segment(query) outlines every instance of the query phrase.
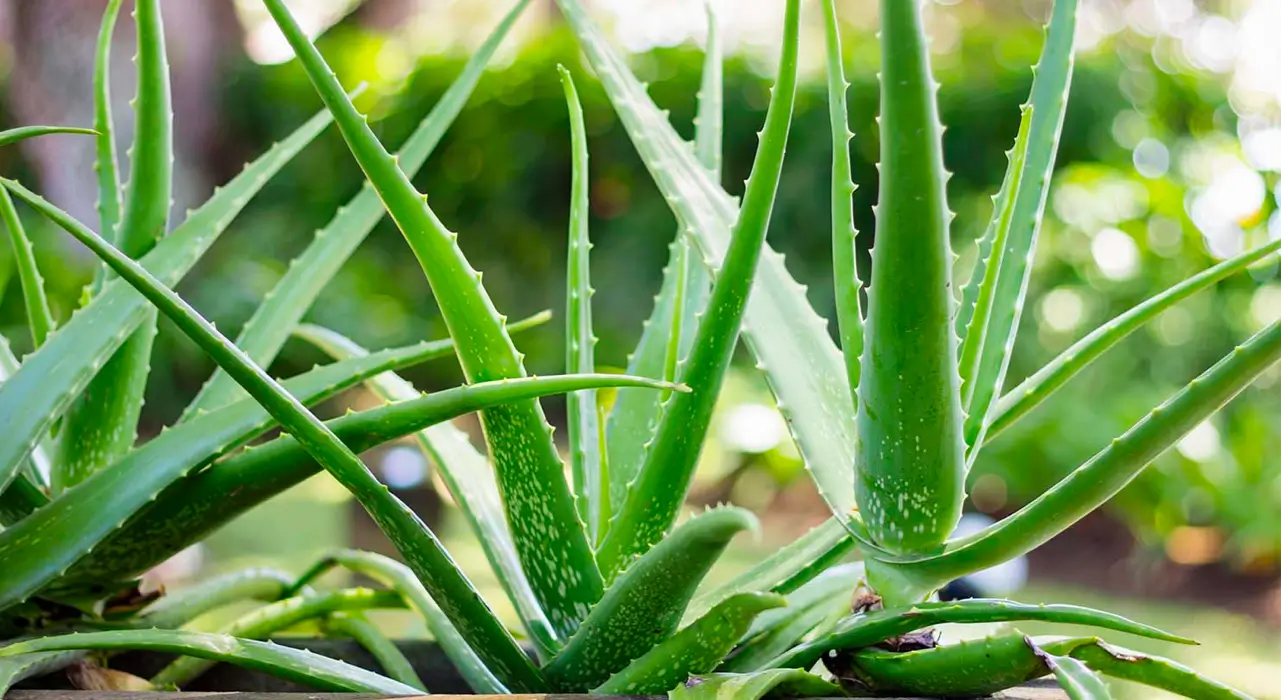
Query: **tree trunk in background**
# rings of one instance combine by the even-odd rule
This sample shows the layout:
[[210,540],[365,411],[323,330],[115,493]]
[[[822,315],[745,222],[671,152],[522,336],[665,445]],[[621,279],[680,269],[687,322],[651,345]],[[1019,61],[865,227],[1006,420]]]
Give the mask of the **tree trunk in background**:
[[[107,0],[0,0],[0,32],[14,52],[7,87],[7,109],[17,123],[91,126],[93,117],[93,66],[97,35]],[[174,103],[176,156],[175,220],[181,222],[181,212],[207,198],[212,188],[209,165],[217,149],[220,108],[218,102],[224,66],[241,52],[241,29],[232,3],[227,0],[182,0],[163,4]],[[93,174],[94,149],[91,138],[54,135],[22,143],[24,155],[38,173],[40,190],[80,219],[97,228],[96,183]],[[133,1],[126,0],[116,27],[111,73],[113,104],[122,178],[127,178],[127,149],[132,140],[133,113],[128,105],[134,94],[135,31],[131,16]]]

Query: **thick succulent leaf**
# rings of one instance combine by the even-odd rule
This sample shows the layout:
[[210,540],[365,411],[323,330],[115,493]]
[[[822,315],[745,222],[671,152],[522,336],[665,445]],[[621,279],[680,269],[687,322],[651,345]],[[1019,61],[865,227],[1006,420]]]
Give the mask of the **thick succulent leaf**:
[[647,552],[672,526],[689,489],[720,389],[738,340],[741,322],[767,232],[781,172],[796,93],[799,20],[799,0],[791,0],[786,4],[782,55],[758,149],[732,238],[694,339],[694,344],[680,379],[699,391],[674,395],[665,403],[658,430],[647,448],[644,463],[596,556],[602,571],[611,580],[633,556]]
[[559,654],[543,667],[553,688],[566,692],[583,692],[600,685],[675,632],[694,591],[733,537],[740,532],[757,526],[756,520],[748,511],[728,507],[711,510],[684,523],[640,558],[634,560],[617,578]]
[[987,623],[1028,620],[1091,626],[1119,631],[1164,641],[1193,644],[1193,641],[1111,613],[1073,605],[1057,604],[1032,605],[1003,600],[972,599],[963,601],[922,603],[906,608],[880,610],[853,615],[844,620],[829,634],[796,647],[771,661],[770,667],[809,668],[830,651],[868,647],[890,638],[942,623]]
[[[195,474],[162,492],[153,505],[117,530],[55,584],[60,591],[130,576],[160,563],[251,508],[322,470],[294,438],[281,438],[259,447],[250,448]],[[640,385],[667,388],[664,384],[622,375],[592,375],[496,381],[458,388],[349,415],[330,421],[329,426],[357,453],[495,403],[593,388]]]
[[699,593],[690,604],[686,620],[701,616],[722,600],[736,593],[754,591],[770,591],[780,593],[790,593],[823,572],[854,550],[854,542],[837,518],[831,518],[788,545],[781,548],[752,567],[720,586]]
[[[0,424],[5,426],[6,439],[0,442],[0,489],[9,483],[26,456],[93,376],[95,368],[104,363],[148,313],[145,300],[126,284],[112,284],[66,323],[39,351],[25,358],[22,368],[0,389]],[[264,184],[329,124],[330,116],[323,112],[296,131],[291,137],[272,148],[216,193],[140,262],[167,285],[178,282]]]
[[[567,102],[571,129],[572,175],[567,269],[566,334],[566,373],[590,373],[595,371],[594,347],[597,341],[592,325],[591,301],[594,294],[590,279],[589,196],[589,180],[587,139],[582,107],[570,73],[562,66],[558,66]],[[609,480],[605,453],[603,449],[599,409],[595,392],[576,392],[566,397],[570,467],[579,515],[592,542],[597,542],[610,515]]]
[[[135,101],[135,141],[131,149],[130,178],[125,191],[124,210],[115,233],[103,231],[125,255],[137,259],[145,255],[166,232],[173,193],[172,180],[174,156],[172,104],[160,0],[138,0],[134,10],[138,48],[136,57],[138,93]],[[120,459],[134,445],[149,371],[156,324],[155,312],[149,309],[143,322],[102,367],[70,409],[61,427],[60,452],[51,481],[55,495]]]
[[592,692],[596,694],[649,695],[661,694],[679,686],[691,676],[710,673],[733,648],[760,613],[785,605],[784,599],[776,594],[762,593],[740,593],[726,599],[698,619],[632,662]]
[[839,697],[845,695],[841,688],[815,675],[796,669],[772,669],[748,674],[735,674],[723,673],[693,677],[669,693],[670,700],[757,700],[770,697],[794,698],[807,697]]
[[[484,456],[477,452],[467,435],[448,423],[440,423],[414,434],[418,445],[434,462],[438,473],[475,534],[492,568],[543,659],[548,659],[560,648],[561,642],[545,616],[522,568],[504,514],[493,472]],[[337,360],[366,356],[367,351],[352,341],[328,329],[310,325],[299,326],[297,334]],[[384,373],[367,381],[368,389],[386,401],[404,401],[413,399],[419,395],[412,385],[393,373]],[[512,333],[520,330],[527,322],[511,324]]]
[[97,133],[95,130],[75,127],[55,126],[24,126],[0,131],[0,147],[34,137],[51,134],[74,134],[93,135]]
[[1000,399],[993,410],[985,436],[985,440],[990,440],[1029,412],[1104,353],[1133,332],[1147,324],[1164,311],[1193,295],[1281,251],[1281,239],[1243,253],[1191,277],[1119,315],[1075,343]]
[[[358,500],[410,564],[415,573],[443,604],[451,619],[482,657],[497,677],[514,690],[538,688],[543,682],[539,673],[420,518],[385,487],[346,445],[289,393],[168,287],[88,228],[44,203],[44,211],[141,293],[242,386],[291,435]],[[4,591],[12,601],[21,600],[32,591]],[[44,200],[34,196],[23,198],[37,206]],[[2,182],[13,189],[21,186],[6,180]],[[0,596],[0,610],[4,607],[5,598]]]
[[259,641],[237,639],[224,635],[183,630],[125,630],[75,634],[37,638],[0,648],[0,658],[43,651],[86,650],[145,650],[194,656],[245,667],[324,690],[371,693],[391,695],[417,695],[421,692],[414,688],[346,663],[306,651]]
[[362,614],[354,612],[336,612],[325,619],[324,626],[327,633],[349,637],[367,651],[380,665],[385,675],[393,679],[427,693],[426,687],[408,659],[395,643],[384,634]]
[[903,595],[923,595],[958,577],[990,567],[1023,554],[1039,546],[1109,500],[1136,477],[1148,464],[1253,382],[1281,358],[1281,321],[1260,331],[1155,409],[1049,490],[1012,515],[973,536],[949,543],[942,554],[904,562],[883,562],[873,554],[867,561],[869,574],[878,590],[899,592]]
[[[695,256],[694,242],[679,228],[669,249],[669,259],[663,271],[663,280],[650,317],[644,322],[641,337],[628,363],[628,374],[677,380],[679,364],[687,357],[710,290],[710,272]],[[653,436],[662,413],[661,404],[668,396],[643,391],[620,390],[606,424],[607,456],[609,465],[611,509],[620,509],[645,457],[645,445]],[[710,177],[719,183],[723,146],[723,50],[715,15],[708,4],[707,11],[708,29],[695,126],[695,152],[700,163],[709,171]]]
[[61,670],[84,659],[85,651],[58,651],[23,654],[0,659],[0,697],[4,697],[14,685],[26,679],[40,676]]
[[[863,285],[857,270],[855,239],[858,233],[854,226],[852,197],[856,188],[852,180],[849,144],[854,135],[849,126],[846,94],[850,85],[845,76],[835,0],[823,0],[826,56],[826,73],[833,153],[831,184],[831,214],[834,285],[838,326],[849,385],[852,395],[856,397],[860,379],[860,363],[864,342],[860,295]],[[857,410],[857,400],[851,410]]]
[[[303,622],[323,617],[338,611],[405,607],[405,602],[399,593],[391,591],[376,591],[364,588],[353,588],[325,592],[305,593],[258,608],[236,619],[220,632],[224,636],[246,640],[264,640],[276,633]],[[216,660],[184,656],[175,660],[158,672],[151,680],[151,684],[162,687],[180,687],[190,682],[216,664]]]
[[1095,639],[1087,644],[1057,642],[1037,643],[1044,649],[1055,654],[1069,654],[1071,658],[1083,661],[1092,669],[1111,677],[1143,684],[1195,700],[1254,700],[1249,696],[1235,689],[1204,676],[1192,669],[1171,660],[1122,648]]
[[[338,210],[333,219],[317,233],[313,242],[297,257],[244,326],[235,342],[257,363],[266,367],[274,360],[290,334],[322,290],[385,214],[383,205],[372,185],[365,181],[359,194]],[[396,162],[409,178],[415,176],[459,114],[496,51],[531,0],[519,0],[470,58],[460,74],[402,146]],[[244,395],[243,390],[222,371],[218,369],[184,411],[183,420],[199,411],[218,408]]]
[[383,555],[355,550],[340,550],[327,556],[299,579],[298,586],[302,585],[336,566],[340,566],[373,579],[397,592],[409,607],[421,616],[436,643],[440,646],[455,668],[474,691],[480,694],[506,694],[507,689],[485,666],[483,662],[469,646],[409,568]]
[[1060,686],[1071,700],[1111,700],[1112,696],[1103,679],[1082,661],[1069,656],[1056,656],[1042,652],[1039,656],[1051,670]]
[[[743,324],[745,342],[765,373],[810,472],[833,512],[857,536],[864,536],[854,514],[853,477],[855,434],[852,404],[842,357],[828,334],[826,322],[816,314],[805,297],[805,290],[787,273],[782,257],[767,246],[762,251],[755,292],[750,295]],[[557,0],[588,61],[596,72],[642,160],[683,226],[698,246],[710,268],[719,267],[737,214],[737,205],[700,163],[591,20],[578,0]]]
[[293,579],[287,573],[267,568],[251,568],[214,577],[200,583],[164,596],[145,610],[137,619],[138,625],[160,628],[171,628],[183,625],[210,611],[245,600],[276,601],[283,597],[292,585]]
[[828,621],[834,622],[849,614],[855,588],[863,578],[862,565],[855,563],[830,569],[786,597],[786,607],[764,613],[755,620],[733,653],[717,670],[725,672],[748,672],[763,667],[766,663],[798,644],[803,638]]
[[[17,474],[12,483],[0,492],[0,526],[7,527],[15,523],[49,502],[49,498],[29,477],[38,459],[48,461],[44,446],[37,446],[33,451],[26,472]],[[6,338],[0,335],[0,384],[6,381],[19,369],[20,365]]]
[[[971,447],[981,445],[991,408],[1002,389],[1022,311],[1027,286],[1065,112],[1074,61],[1073,51],[1076,28],[1077,0],[1055,0],[1045,44],[1036,68],[1029,104],[1033,110],[1027,134],[1026,156],[1020,164],[1023,174],[1006,180],[1021,183],[1009,196],[1008,234],[994,264],[986,265],[985,277],[994,278],[990,316],[982,327],[971,324],[972,332],[981,332],[981,339],[974,338],[982,348],[973,375],[973,389],[968,398],[964,442]],[[1005,216],[998,207],[995,217]]]
[[824,659],[824,664],[853,695],[898,695],[914,697],[980,697],[1014,687],[1048,672],[1044,662],[1034,655],[1021,634],[1009,633],[916,651],[896,652],[873,648],[849,650]]
[[30,240],[26,233],[12,200],[7,191],[0,188],[0,220],[8,231],[20,284],[29,327],[35,348],[39,348],[56,326],[43,285],[43,280],[38,269]]
[[[96,204],[99,214],[99,230],[110,240],[116,240],[116,229],[121,217],[122,204],[110,84],[110,59],[112,42],[122,0],[108,0],[103,16],[97,41],[93,79],[94,85],[95,174],[97,179],[98,199]],[[105,265],[100,265],[94,279],[93,290],[95,294],[100,292],[109,271]]]
[[[525,377],[523,362],[479,277],[459,248],[456,235],[444,226],[370,130],[366,121],[342,92],[335,75],[280,0],[266,0],[265,5],[294,49],[325,104],[332,111],[348,146],[422,265],[450,334],[458,343],[458,356],[468,382]],[[580,522],[559,455],[539,403],[531,400],[482,411],[481,420],[495,467],[513,537],[532,586],[553,626],[564,636],[572,632],[603,593],[603,585],[586,532]]]

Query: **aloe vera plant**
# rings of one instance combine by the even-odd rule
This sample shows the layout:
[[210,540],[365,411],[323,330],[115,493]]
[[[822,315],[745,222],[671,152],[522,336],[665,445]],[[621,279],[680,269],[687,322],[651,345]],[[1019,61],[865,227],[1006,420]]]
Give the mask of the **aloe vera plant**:
[[[1091,627],[1185,645],[1191,641],[1100,610],[999,600],[933,601],[941,585],[1028,552],[1107,500],[1164,450],[1281,358],[1281,322],[1261,331],[1028,507],[974,536],[952,540],[970,470],[985,444],[1113,345],[1176,302],[1277,252],[1281,242],[1241,254],[1110,321],[1015,389],[1002,394],[1071,80],[1077,0],[1056,0],[1036,76],[971,280],[955,296],[941,133],[919,2],[882,0],[882,171],[870,286],[866,291],[855,266],[846,88],[835,1],[822,0],[833,151],[831,196],[838,346],[766,240],[796,98],[801,0],[785,2],[778,70],[745,195],[737,203],[720,184],[721,56],[712,13],[694,145],[684,142],[576,0],[556,0],[678,223],[662,287],[625,375],[596,375],[591,297],[588,138],[571,68],[561,68],[572,142],[565,377],[528,377],[508,324],[450,230],[410,181],[459,109],[489,58],[528,0],[519,0],[397,157],[388,152],[282,0],[263,0],[331,114],[316,119],[233,181],[149,251],[167,213],[167,80],[158,1],[140,11],[139,118],[163,126],[135,151],[135,175],[119,197],[114,162],[99,164],[101,231],[96,232],[16,181],[0,178],[0,211],[21,256],[23,235],[11,199],[22,201],[84,243],[106,265],[89,303],[59,330],[42,308],[34,263],[23,273],[38,351],[2,366],[0,478],[0,637],[28,637],[0,648],[0,686],[80,660],[83,650],[156,649],[187,656],[151,680],[155,685],[182,684],[214,660],[247,665],[321,688],[411,694],[428,686],[361,612],[372,607],[406,607],[418,615],[476,692],[669,693],[673,698],[891,694],[979,695],[1052,674],[1074,698],[1107,697],[1104,675],[1200,697],[1245,697],[1172,662],[1123,650],[1093,637],[1035,640],[1013,631],[959,644],[936,644],[934,625],[1045,622]],[[733,506],[681,517],[717,395],[741,333],[766,376],[833,518],[720,587],[703,586],[705,575],[737,534],[758,528],[754,516]],[[233,344],[171,289],[258,188],[333,118],[368,184],[300,257]],[[364,552],[336,551],[294,580],[276,572],[242,572],[111,617],[101,618],[137,575],[244,511],[324,468],[352,493],[397,548],[405,563]],[[422,266],[452,338],[443,342],[371,352],[328,328],[299,323],[311,301],[386,210]],[[144,446],[96,440],[54,450],[51,485],[32,466],[59,418],[132,430],[138,407],[93,401],[95,382],[135,387],[148,358],[135,348],[160,312],[220,365],[178,424]],[[407,435],[433,460],[518,616],[532,659],[428,528],[371,474],[356,454]],[[274,632],[311,618],[371,648],[386,675],[260,642]],[[468,384],[422,396],[395,370],[445,354],[456,354]],[[335,361],[279,383],[264,372],[291,333],[316,346]],[[388,404],[322,423],[307,406],[359,383]],[[265,603],[216,635],[180,629],[195,614],[245,598]],[[569,392],[569,460],[560,458],[537,398]],[[337,567],[370,576],[380,588],[319,590],[319,576]],[[488,458],[446,420],[480,410]],[[115,158],[106,112],[95,121],[101,158]],[[286,434],[262,445],[243,447],[275,424]],[[106,42],[99,49],[99,98],[106,94]],[[594,391],[622,388],[608,413]],[[119,2],[111,2],[102,27],[108,44]]]

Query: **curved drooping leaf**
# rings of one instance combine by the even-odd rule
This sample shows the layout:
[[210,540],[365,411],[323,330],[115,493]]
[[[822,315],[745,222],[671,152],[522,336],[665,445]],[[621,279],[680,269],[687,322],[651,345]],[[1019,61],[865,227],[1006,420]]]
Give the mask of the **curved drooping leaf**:
[[[451,335],[458,343],[458,355],[466,378],[472,382],[524,377],[523,361],[481,281],[459,247],[456,234],[446,228],[378,140],[363,117],[344,94],[334,74],[281,0],[265,0],[265,5],[294,50],[322,100],[332,112],[348,146],[421,264]],[[570,635],[603,593],[603,584],[588,537],[579,519],[561,461],[540,405],[531,400],[483,410],[481,418],[516,547],[532,586],[549,620],[561,635]]]
[[824,664],[852,694],[936,697],[981,697],[1017,686],[1048,671],[1043,661],[1034,655],[1021,634],[1003,634],[915,651],[897,652],[874,648],[866,648],[837,653],[824,659]]
[[[501,585],[511,601],[527,632],[543,660],[551,658],[562,644],[546,618],[522,568],[506,521],[493,472],[484,456],[477,452],[466,435],[447,422],[414,433],[418,445],[435,463],[437,472],[473,531]],[[342,335],[321,327],[305,325],[298,328],[298,335],[337,360],[368,355],[366,350]],[[366,382],[370,390],[385,401],[403,401],[415,398],[419,394],[409,383],[392,373],[384,373]],[[523,321],[511,325],[511,332],[519,331]]]
[[[256,609],[236,619],[219,633],[226,636],[243,640],[265,640],[275,633],[305,621],[323,617],[333,612],[404,607],[406,603],[399,593],[388,591],[374,591],[363,587],[324,592],[303,593]],[[190,682],[216,664],[216,660],[205,658],[183,656],[175,660],[158,672],[151,680],[152,684],[161,687],[180,687]]]
[[1089,644],[1079,644],[1058,640],[1038,643],[1042,648],[1055,654],[1068,654],[1071,658],[1083,661],[1092,669],[1111,677],[1143,684],[1195,700],[1254,700],[1250,696],[1204,676],[1192,669],[1171,660],[1115,646],[1093,638]]
[[224,635],[183,630],[162,630],[156,629],[95,632],[36,638],[0,648],[0,658],[36,652],[75,650],[145,650],[194,656],[245,667],[324,690],[371,693],[390,695],[420,695],[420,690],[349,664],[306,651],[259,641],[238,639]]
[[773,669],[747,674],[735,674],[723,673],[693,677],[669,693],[670,700],[756,700],[773,697],[791,698],[810,697],[839,697],[844,694],[841,688],[815,675],[796,669]]
[[677,687],[693,675],[710,673],[734,647],[760,613],[785,605],[784,599],[776,594],[762,593],[738,593],[724,600],[711,610],[610,677],[608,681],[593,690],[593,694],[652,695],[664,693]]
[[342,550],[329,554],[299,579],[298,586],[302,585],[337,565],[374,579],[396,591],[408,606],[422,617],[435,642],[439,645],[458,672],[477,694],[504,694],[508,691],[502,684],[485,666],[483,662],[470,647],[408,567],[382,555],[355,550]]
[[[112,284],[75,315],[36,352],[26,358],[21,368],[0,389],[0,424],[4,425],[6,439],[0,442],[0,490],[7,486],[29,453],[63,411],[93,377],[92,367],[106,361],[147,314],[147,305],[143,297],[123,283]],[[144,267],[169,285],[178,282],[264,184],[329,124],[329,113],[321,113],[262,156],[216,193],[141,261]]]
[[785,9],[783,46],[778,73],[740,212],[721,268],[696,332],[690,354],[681,374],[681,381],[699,388],[697,392],[674,395],[665,403],[657,431],[646,448],[645,459],[621,509],[611,523],[596,556],[602,572],[611,581],[633,555],[644,554],[667,533],[675,521],[690,486],[720,388],[738,340],[741,323],[766,235],[779,182],[796,93],[799,22],[799,0],[789,0]]
[[1002,600],[972,599],[953,602],[920,603],[907,608],[878,610],[855,615],[845,619],[829,634],[796,647],[771,661],[768,666],[779,668],[809,668],[830,651],[856,649],[871,646],[887,639],[942,623],[987,623],[1028,620],[1091,626],[1119,631],[1159,640],[1189,644],[1193,641],[1111,613],[1073,605],[1055,604],[1034,605]]
[[271,602],[279,600],[292,585],[292,578],[284,572],[267,568],[251,568],[214,577],[195,585],[164,596],[145,610],[137,619],[138,625],[162,628],[178,627],[208,612],[230,604],[250,599]]
[[[249,357],[262,366],[269,366],[316,297],[386,213],[383,205],[372,185],[366,181],[358,194],[338,210],[328,224],[317,232],[314,241],[297,257],[245,324],[235,342]],[[396,157],[397,165],[409,177],[416,175],[462,109],[498,48],[531,0],[518,0],[466,63],[461,72],[402,146]],[[224,372],[218,369],[183,412],[182,421],[201,411],[220,407],[244,395],[243,390]]]
[[93,135],[97,133],[95,130],[75,127],[55,126],[23,126],[0,131],[0,146],[4,146],[33,137],[52,134],[74,134]]
[[624,569],[561,651],[544,668],[549,682],[554,688],[567,692],[582,692],[598,686],[658,645],[675,631],[697,586],[734,536],[742,531],[756,527],[756,519],[746,510],[726,507],[706,512],[685,523]]
[[366,650],[380,665],[385,675],[395,680],[427,693],[426,687],[408,659],[395,643],[360,613],[348,612],[337,612],[330,615],[323,623],[327,634],[347,636]]
[[[174,150],[172,102],[160,0],[138,0],[134,8],[137,42],[136,60],[138,93],[133,103],[135,111],[134,143],[130,150],[130,178],[124,193],[124,206],[117,229],[103,232],[125,255],[137,259],[145,255],[166,232],[172,203]],[[156,329],[155,311],[147,309],[144,321],[96,374],[67,413],[60,431],[60,457],[56,462],[52,481],[53,493],[60,493],[119,460],[135,444]]]

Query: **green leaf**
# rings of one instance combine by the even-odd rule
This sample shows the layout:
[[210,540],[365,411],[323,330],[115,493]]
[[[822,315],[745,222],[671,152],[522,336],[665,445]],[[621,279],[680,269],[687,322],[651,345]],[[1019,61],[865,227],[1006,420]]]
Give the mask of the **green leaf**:
[[1109,500],[1136,477],[1152,461],[1200,423],[1213,414],[1281,359],[1281,321],[1260,331],[1155,409],[1049,490],[1012,515],[970,537],[949,543],[941,554],[913,561],[885,562],[872,555],[867,563],[870,576],[886,582],[883,588],[915,595],[927,593],[958,577],[994,566],[1036,548]]
[[0,659],[0,697],[5,696],[14,685],[24,680],[61,670],[78,662],[87,655],[81,651],[61,651],[24,654]]
[[620,512],[612,522],[596,556],[602,571],[611,580],[634,555],[643,554],[656,544],[673,525],[690,486],[719,391],[738,340],[740,325],[765,239],[781,172],[796,92],[799,15],[799,0],[789,0],[785,11],[783,51],[757,153],[730,244],[699,326],[680,381],[699,388],[697,392],[673,395],[665,404],[659,427],[647,449],[644,462]]
[[423,692],[428,691],[410,662],[397,646],[374,625],[361,614],[352,612],[335,612],[327,618],[324,625],[326,632],[351,638],[373,656],[388,677],[418,689]]
[[467,643],[408,567],[382,555],[354,550],[341,550],[328,555],[302,577],[299,586],[335,566],[340,566],[369,577],[393,589],[409,607],[422,617],[436,644],[440,646],[455,668],[476,694],[506,694],[508,689],[485,667],[484,663]]
[[1232,275],[1239,273],[1281,250],[1281,240],[1277,240],[1224,261],[1156,295],[1107,322],[1074,344],[1001,398],[993,410],[984,439],[990,440],[1029,412],[1110,348],[1172,306]]
[[[506,521],[493,472],[483,455],[476,451],[467,435],[448,423],[440,423],[414,434],[418,445],[434,462],[439,475],[469,524],[499,581],[543,659],[549,659],[563,644],[546,618],[522,568]],[[347,359],[368,355],[366,350],[343,336],[325,328],[306,325],[298,327],[297,334],[335,359]],[[406,401],[419,396],[413,386],[395,374],[385,373],[366,382],[370,391],[387,401]],[[541,316],[510,325],[511,332],[516,332]]]
[[397,681],[416,688],[425,693],[427,689],[405,655],[396,645],[362,614],[354,612],[337,612],[330,615],[324,622],[324,629],[328,634],[348,637],[365,649],[381,666],[385,675]]
[[927,551],[943,543],[957,525],[964,496],[964,451],[955,341],[950,324],[952,316],[950,222],[936,96],[921,20],[921,3],[881,0],[881,145],[879,201],[866,326],[867,342],[861,362],[857,421],[859,437],[855,481],[859,510],[874,541],[894,553]]
[[823,0],[825,34],[827,87],[833,151],[831,185],[831,199],[833,270],[838,325],[850,390],[855,399],[853,410],[857,411],[857,389],[860,383],[860,362],[864,344],[862,309],[859,295],[863,285],[858,273],[855,241],[857,234],[853,219],[852,200],[856,187],[852,180],[849,145],[854,135],[849,126],[846,94],[850,86],[845,76],[835,0]]
[[841,682],[853,695],[883,695],[917,697],[980,697],[1014,687],[1046,673],[1048,668],[1033,654],[1021,634],[1002,634],[922,650],[898,652],[867,648],[844,651],[824,659],[824,664]]
[[35,137],[52,134],[74,134],[93,135],[98,133],[92,129],[58,126],[24,126],[0,131],[0,146],[4,146]]
[[676,631],[682,616],[698,585],[734,536],[740,532],[757,526],[755,518],[745,510],[727,507],[711,510],[686,522],[629,566],[620,574],[559,654],[543,667],[553,688],[565,692],[581,692],[599,686],[636,659],[641,657]]
[[781,596],[765,593],[739,593],[726,599],[711,610],[631,663],[600,686],[592,690],[592,694],[629,695],[654,695],[663,693],[679,686],[691,676],[712,672],[733,647],[760,613],[786,604]]
[[276,601],[283,597],[294,581],[288,574],[277,570],[265,568],[251,568],[214,577],[197,584],[164,596],[147,608],[137,619],[138,625],[162,628],[179,627],[210,611],[245,600]]
[[[136,259],[146,254],[165,233],[172,199],[173,135],[169,72],[159,0],[138,0],[134,10],[138,48],[136,57],[138,92],[135,102],[135,141],[131,151],[130,178],[126,190],[122,217],[111,241],[126,255]],[[155,311],[148,310],[145,319],[95,376],[64,419],[59,444],[62,451],[52,478],[54,494],[60,493],[121,458],[135,443],[156,329]]]
[[845,695],[839,687],[809,673],[794,669],[774,669],[748,674],[717,674],[693,677],[669,693],[670,700],[757,700],[770,697],[792,698],[807,697],[839,697]]
[[20,283],[29,326],[33,341],[33,346],[38,349],[45,341],[48,335],[56,328],[31,244],[8,192],[0,187],[0,220],[8,231]]
[[[594,294],[590,281],[589,192],[588,147],[582,107],[570,73],[562,66],[558,66],[569,110],[573,166],[570,213],[567,270],[566,339],[566,373],[589,373],[595,371],[594,349],[597,339],[593,331],[591,301]],[[599,540],[610,515],[609,479],[605,453],[602,448],[599,410],[595,392],[577,392],[566,396],[566,404],[571,473],[580,517],[586,526],[588,536],[593,543]]]
[[[18,473],[9,487],[0,491],[0,526],[8,527],[49,503],[49,497],[29,478],[28,474]],[[0,384],[8,380],[20,367],[20,363],[12,351],[7,339],[0,335]],[[34,468],[38,460],[44,460],[47,467],[47,456],[42,444],[34,449],[28,463],[28,473],[39,470]]]
[[[826,323],[809,305],[804,290],[787,272],[781,256],[764,246],[754,291],[749,298],[743,324],[745,343],[763,369],[818,489],[833,511],[855,536],[862,536],[861,526],[852,518],[855,506],[853,475],[855,436],[852,402],[842,357],[828,334]],[[599,77],[637,151],[684,228],[691,233],[710,268],[716,268],[724,254],[737,213],[736,204],[680,138],[628,68],[587,15],[578,0],[557,0],[588,61]],[[610,462],[617,471],[617,459]]]
[[1196,642],[1111,613],[1073,605],[1055,604],[1034,605],[1002,600],[972,599],[953,602],[920,603],[907,608],[877,610],[847,617],[829,634],[796,647],[771,661],[770,667],[809,668],[830,651],[868,647],[890,638],[942,623],[987,623],[1030,620],[1100,627],[1165,641],[1192,644]]
[[[265,640],[277,632],[309,620],[320,618],[337,611],[405,607],[405,602],[399,593],[390,591],[376,591],[365,588],[351,588],[333,591],[307,593],[282,600],[256,609],[236,619],[219,633],[229,637],[244,640]],[[186,685],[216,664],[216,660],[184,656],[175,660],[158,672],[151,680],[152,684],[161,687],[180,687]]]
[[[10,482],[31,450],[93,376],[93,368],[106,361],[148,314],[146,301],[126,284],[118,283],[109,286],[73,317],[36,352],[26,358],[21,368],[0,389],[0,425],[4,425],[6,439],[0,442],[0,490]],[[142,265],[166,283],[175,285],[226,228],[247,202],[270,178],[329,124],[329,115],[323,112],[295,132],[292,136],[271,149],[220,190],[142,260]]]
[[[446,613],[504,684],[519,692],[541,686],[540,675],[431,532],[418,516],[381,484],[355,454],[298,401],[183,300],[143,268],[79,222],[56,211],[37,196],[23,197],[38,207],[94,252],[150,301],[250,393],[336,480],[354,495],[405,558],[436,599],[446,601]],[[3,179],[4,185],[24,193],[16,183]],[[21,600],[30,590],[15,595],[11,589],[8,597]]]
[[[316,233],[314,241],[297,257],[244,326],[235,342],[249,357],[262,366],[270,366],[291,333],[322,290],[386,213],[374,187],[365,181],[360,192],[338,211],[327,225]],[[402,146],[397,156],[398,166],[411,178],[417,174],[465,105],[494,54],[531,0],[519,0],[470,58],[459,75]],[[222,371],[218,369],[184,411],[182,421],[202,410],[219,408],[244,395],[243,390]]]
[[981,350],[972,375],[973,387],[966,404],[965,443],[972,448],[982,444],[992,405],[1002,389],[1022,311],[1040,224],[1042,219],[1073,71],[1077,0],[1056,0],[1028,102],[1033,111],[1027,133],[1026,156],[1016,167],[1016,159],[1011,160],[1011,169],[1019,168],[1022,173],[1006,176],[1008,203],[999,202],[993,218],[1005,216],[1008,233],[985,272],[985,278],[993,278],[990,314],[986,320],[976,315],[965,340],[972,345],[978,343]]
[[1083,661],[1091,668],[1108,676],[1142,684],[1196,700],[1254,700],[1249,696],[1235,689],[1206,677],[1192,669],[1167,659],[1122,648],[1095,639],[1089,644],[1066,645],[1061,642],[1042,643],[1041,647],[1056,654],[1068,653],[1071,658]]
[[[93,80],[94,86],[95,173],[97,178],[98,194],[97,204],[100,220],[99,230],[110,240],[117,240],[117,226],[120,220],[122,207],[114,124],[111,109],[112,105],[110,83],[110,60],[112,41],[122,0],[108,0],[101,23],[96,49]],[[104,265],[100,265],[93,281],[93,294],[99,294],[110,270]]]
[[[348,146],[421,263],[451,336],[457,340],[459,361],[469,382],[525,377],[523,362],[479,277],[458,247],[457,236],[443,225],[370,130],[365,119],[343,94],[334,74],[280,0],[264,0],[267,7],[298,56],[326,106],[332,111]],[[513,537],[529,580],[555,629],[565,636],[572,632],[602,594],[603,585],[588,538],[580,522],[561,461],[539,403],[531,400],[483,411],[480,418],[490,448]]]
[[1060,686],[1071,700],[1111,700],[1112,696],[1102,678],[1081,661],[1069,656],[1057,656],[1046,653],[1034,647],[1034,649],[1052,672]]
[[245,667],[324,690],[399,695],[416,695],[421,693],[414,688],[346,663],[306,651],[258,641],[238,639],[224,635],[183,630],[127,630],[75,634],[37,638],[0,648],[0,658],[42,651],[83,650],[145,650],[194,656]]

